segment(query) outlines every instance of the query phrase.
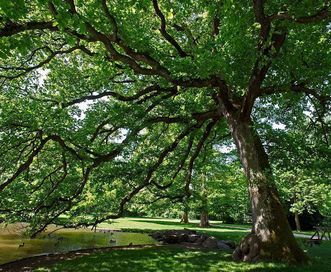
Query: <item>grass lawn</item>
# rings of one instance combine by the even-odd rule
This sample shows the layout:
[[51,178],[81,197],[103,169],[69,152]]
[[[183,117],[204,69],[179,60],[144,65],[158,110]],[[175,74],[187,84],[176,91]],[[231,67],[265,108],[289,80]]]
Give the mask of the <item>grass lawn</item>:
[[[319,246],[307,247],[306,249],[312,260],[312,265],[304,267],[290,267],[285,264],[275,263],[259,263],[255,264],[237,263],[231,260],[231,252],[190,250],[173,246],[147,248],[139,249],[116,250],[104,253],[100,253],[60,262],[50,268],[40,268],[34,271],[97,271],[114,271],[118,272],[135,271],[188,271],[192,272],[197,271],[227,271],[231,272],[242,271],[266,271],[285,272],[289,271],[297,272],[316,271],[321,272],[326,271],[330,271],[331,263],[331,242],[328,241]],[[199,228],[195,221],[189,224],[179,224],[178,220],[164,219],[136,218],[125,218],[116,220],[111,223],[103,223],[98,227],[127,230],[142,231],[148,231],[166,229],[176,229],[187,228],[199,230],[215,236],[220,239],[230,239],[238,241],[245,235],[247,226],[229,226],[214,222],[214,227],[203,229]]]
[[55,272],[66,271],[93,271],[97,272],[102,271],[114,271],[118,272],[135,271],[179,271],[177,272],[185,271],[189,272],[200,271],[225,271],[229,272],[244,271],[252,271],[297,272],[316,271],[323,272],[330,271],[330,265],[331,243],[325,243],[319,247],[315,247],[311,249],[310,254],[313,259],[313,265],[305,267],[290,267],[284,264],[274,263],[259,263],[255,264],[239,263],[233,262],[229,253],[210,251],[206,251],[190,250],[171,246],[141,249],[118,250],[105,253],[101,253],[61,262],[50,268],[40,268],[33,271],[51,271]]
[[[125,217],[127,218],[122,218],[110,221],[107,223],[103,223],[97,226],[102,227],[107,227],[117,229],[145,229],[154,230],[171,229],[194,228],[199,228],[199,220],[190,220],[190,223],[186,224],[180,223],[178,219],[153,218],[145,218],[129,217]],[[212,228],[215,228],[228,226],[232,228],[244,229],[248,229],[252,226],[248,225],[228,224],[224,224],[220,221],[210,221]]]
[[178,219],[151,218],[150,218],[121,218],[112,221],[108,223],[103,223],[98,226],[101,228],[108,228],[125,231],[140,232],[150,232],[158,230],[178,229],[182,229],[187,228],[211,235],[215,236],[216,238],[225,240],[227,239],[239,242],[244,235],[249,232],[250,225],[233,225],[223,224],[218,221],[211,221],[212,226],[208,228],[199,228],[199,220],[190,220],[190,224],[184,224],[180,223]]
[[[199,220],[190,220],[189,224],[180,223],[178,219],[153,218],[144,218],[128,217],[126,218],[122,218],[100,224],[99,227],[127,230],[133,229],[140,230],[144,230],[149,231],[154,230],[175,229],[190,228],[198,230],[205,230],[205,228],[199,228]],[[227,228],[232,229],[239,229],[243,230],[250,229],[252,225],[246,224],[225,224],[220,221],[210,221],[212,229],[223,230]],[[294,233],[312,235],[315,231],[294,231]]]

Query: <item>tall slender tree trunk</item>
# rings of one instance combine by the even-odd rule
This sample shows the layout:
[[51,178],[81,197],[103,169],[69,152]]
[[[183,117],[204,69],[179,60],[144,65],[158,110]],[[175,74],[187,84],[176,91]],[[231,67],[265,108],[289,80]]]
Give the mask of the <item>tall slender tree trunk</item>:
[[201,209],[200,218],[200,222],[199,226],[204,228],[210,226],[208,216],[208,193],[206,187],[206,176],[204,175],[202,175],[201,186],[202,184],[201,191]]
[[301,231],[301,227],[300,220],[298,212],[294,212],[294,216],[296,228],[297,231]]
[[298,245],[294,237],[281,204],[267,156],[260,139],[256,132],[250,119],[244,121],[227,114],[226,117],[234,140],[247,178],[252,209],[252,217],[253,225],[251,234],[245,237],[233,253],[234,260],[255,261],[262,259],[279,260],[285,260],[292,263],[303,263],[308,261],[307,257]]
[[204,210],[202,210],[200,216],[200,222],[199,226],[205,228],[203,227],[208,227],[210,226],[208,216],[208,212]]
[[184,223],[186,224],[189,223],[188,215],[188,211],[184,211],[181,218],[181,221],[179,222]]
[[181,219],[181,221],[180,222],[185,224],[189,223],[189,208],[188,199],[189,198],[185,197],[183,203],[183,213]]

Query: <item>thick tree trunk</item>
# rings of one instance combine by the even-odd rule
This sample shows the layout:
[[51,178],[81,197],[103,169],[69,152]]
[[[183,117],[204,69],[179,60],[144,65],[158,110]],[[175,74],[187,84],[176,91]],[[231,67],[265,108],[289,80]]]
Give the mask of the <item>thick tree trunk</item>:
[[204,209],[202,212],[201,210],[200,218],[200,222],[199,226],[205,228],[203,227],[208,227],[210,226],[208,216],[208,211],[207,213]]
[[294,212],[294,214],[296,229],[297,231],[301,231],[301,227],[300,220],[298,212]]
[[188,222],[189,224],[188,213],[187,211],[184,211],[182,215],[181,220],[180,222],[183,223],[187,224]]
[[239,153],[241,162],[243,166],[249,185],[249,191],[252,209],[252,218],[253,222],[252,233],[243,239],[233,254],[233,259],[253,262],[261,259],[278,260],[285,260],[291,263],[304,263],[308,261],[307,257],[298,245],[294,237],[283,209],[278,194],[273,178],[267,155],[264,149],[259,137],[253,127],[252,121],[248,120],[242,121],[227,115],[227,120],[233,137]]

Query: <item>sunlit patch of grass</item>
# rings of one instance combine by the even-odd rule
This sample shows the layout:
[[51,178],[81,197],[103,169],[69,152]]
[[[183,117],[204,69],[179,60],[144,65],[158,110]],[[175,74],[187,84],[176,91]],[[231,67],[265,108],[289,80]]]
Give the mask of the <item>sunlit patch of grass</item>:
[[236,225],[231,226],[229,225],[224,225],[219,221],[211,221],[211,227],[207,228],[199,228],[199,220],[191,220],[191,223],[185,224],[180,223],[178,219],[151,218],[120,218],[107,223],[103,223],[98,226],[101,228],[109,228],[117,230],[131,231],[136,232],[147,232],[147,233],[159,230],[180,229],[188,228],[194,230],[212,235],[219,239],[226,239],[233,240],[237,242],[248,232],[249,227],[245,225],[244,226]]

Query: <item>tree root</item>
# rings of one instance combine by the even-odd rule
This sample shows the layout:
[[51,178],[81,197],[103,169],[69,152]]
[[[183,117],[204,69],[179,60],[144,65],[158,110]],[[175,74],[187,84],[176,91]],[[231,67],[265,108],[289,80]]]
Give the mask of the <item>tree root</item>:
[[262,242],[256,234],[252,233],[244,237],[233,253],[232,256],[235,261],[251,262],[254,263],[262,260],[277,261],[284,261],[290,264],[300,265],[310,263],[309,258],[299,247],[291,245],[288,241],[280,240],[279,243],[271,243]]
[[235,250],[232,255],[233,259],[237,261],[252,262],[257,262],[259,259],[260,255],[261,243],[256,234],[250,234],[243,238],[243,239]]

